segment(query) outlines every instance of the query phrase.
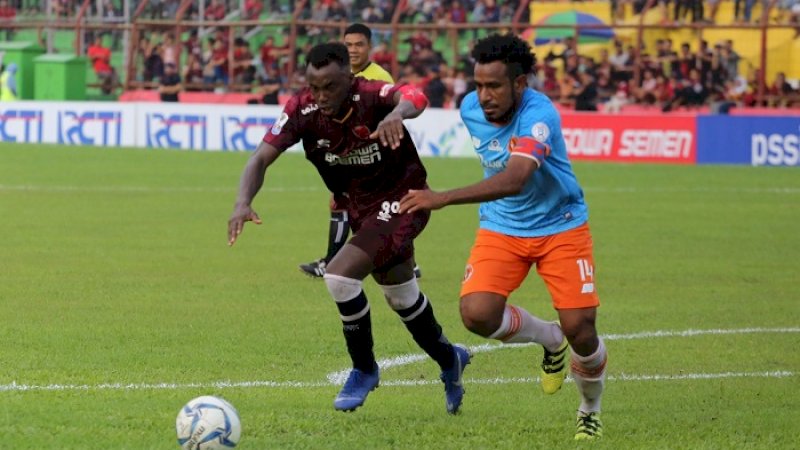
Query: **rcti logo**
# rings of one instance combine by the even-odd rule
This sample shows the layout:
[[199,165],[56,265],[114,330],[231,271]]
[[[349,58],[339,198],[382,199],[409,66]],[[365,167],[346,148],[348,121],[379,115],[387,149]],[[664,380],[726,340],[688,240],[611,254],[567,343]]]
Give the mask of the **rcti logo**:
[[178,148],[198,150],[207,150],[207,133],[206,128],[207,120],[205,115],[175,114],[168,115],[157,113],[146,113],[145,129],[147,138],[147,147],[166,148]]
[[58,144],[80,145],[121,146],[122,131],[121,111],[88,111],[84,112],[68,111],[60,111],[57,116]]
[[238,151],[243,150],[252,151],[256,149],[259,143],[275,122],[275,118],[259,117],[223,116],[221,120],[222,149],[226,151]]
[[0,112],[0,141],[7,142],[41,143],[43,131],[43,112],[40,110],[5,110]]

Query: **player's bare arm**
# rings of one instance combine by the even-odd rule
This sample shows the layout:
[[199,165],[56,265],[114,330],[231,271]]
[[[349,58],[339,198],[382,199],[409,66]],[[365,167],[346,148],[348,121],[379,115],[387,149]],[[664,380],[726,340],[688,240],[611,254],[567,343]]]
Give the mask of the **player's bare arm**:
[[412,119],[417,117],[424,111],[428,104],[427,98],[421,90],[410,86],[403,86],[394,93],[394,101],[395,107],[378,125],[376,129],[369,137],[373,139],[379,138],[382,145],[395,149],[399,146],[404,134],[403,123],[403,119]]
[[261,224],[262,222],[258,215],[251,207],[251,202],[263,185],[266,169],[282,154],[273,146],[262,141],[257,149],[247,162],[241,178],[239,191],[233,212],[228,222],[228,245],[232,246],[241,233],[246,222],[251,221],[256,224]]
[[494,200],[513,195],[519,194],[532,173],[538,168],[538,162],[534,159],[512,154],[505,169],[497,174],[471,185],[446,191],[438,192],[427,189],[423,190],[411,190],[400,200],[400,213],[411,213],[421,210],[437,210],[449,205],[458,204],[477,203]]

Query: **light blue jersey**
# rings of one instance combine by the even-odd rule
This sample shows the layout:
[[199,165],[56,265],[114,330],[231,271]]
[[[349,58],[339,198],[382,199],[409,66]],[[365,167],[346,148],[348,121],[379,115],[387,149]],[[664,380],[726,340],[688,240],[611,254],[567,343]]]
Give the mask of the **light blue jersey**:
[[[474,91],[464,97],[460,110],[462,119],[471,135],[474,147],[484,169],[484,177],[488,178],[504,170],[511,155],[511,151],[536,160],[540,167],[533,173],[520,194],[482,203],[479,208],[481,228],[517,237],[534,237],[550,235],[576,228],[588,221],[588,211],[580,188],[569,161],[557,111],[547,96],[528,88],[523,94],[521,103],[511,122],[503,127],[487,122]],[[525,141],[525,146],[516,144]]]

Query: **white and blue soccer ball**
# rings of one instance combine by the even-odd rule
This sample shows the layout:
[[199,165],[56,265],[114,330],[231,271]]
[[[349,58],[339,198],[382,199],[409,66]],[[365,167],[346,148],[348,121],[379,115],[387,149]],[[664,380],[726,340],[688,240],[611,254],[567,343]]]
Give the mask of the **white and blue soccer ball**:
[[212,396],[201,396],[191,400],[181,408],[176,420],[177,441],[183,450],[214,450],[229,449],[235,447],[240,440],[241,432],[241,424],[237,410],[228,402],[218,397]]

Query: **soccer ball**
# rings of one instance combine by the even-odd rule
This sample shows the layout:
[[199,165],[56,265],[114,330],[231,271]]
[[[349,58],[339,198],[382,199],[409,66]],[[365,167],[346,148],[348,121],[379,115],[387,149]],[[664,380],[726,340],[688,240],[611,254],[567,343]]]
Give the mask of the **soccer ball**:
[[232,448],[236,446],[240,438],[241,432],[241,425],[238,413],[232,405],[219,397],[211,396],[201,396],[191,400],[181,408],[176,419],[177,441],[183,450],[214,450]]

